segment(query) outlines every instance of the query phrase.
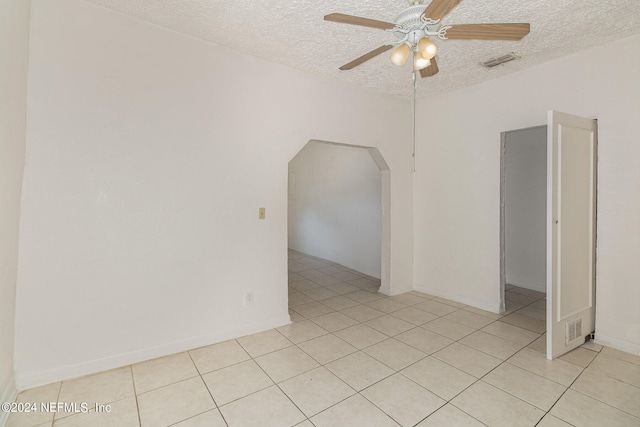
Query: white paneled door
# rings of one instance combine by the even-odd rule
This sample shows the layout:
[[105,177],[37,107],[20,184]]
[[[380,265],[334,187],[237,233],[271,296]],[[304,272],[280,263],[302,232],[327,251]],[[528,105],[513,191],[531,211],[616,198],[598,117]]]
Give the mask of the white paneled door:
[[584,343],[585,337],[595,330],[595,271],[597,122],[593,120],[554,111],[548,112],[547,163],[547,359],[553,359]]

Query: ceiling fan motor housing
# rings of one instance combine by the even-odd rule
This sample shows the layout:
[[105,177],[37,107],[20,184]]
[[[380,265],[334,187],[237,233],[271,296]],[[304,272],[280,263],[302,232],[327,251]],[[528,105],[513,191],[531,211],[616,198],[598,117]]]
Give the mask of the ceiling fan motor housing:
[[394,20],[394,23],[398,26],[405,27],[409,27],[422,24],[421,18],[420,18],[422,14],[427,7],[423,5],[417,5],[415,6],[411,6],[403,10],[398,14]]
[[394,24],[396,25],[396,29],[391,30],[398,38],[403,39],[409,34],[409,40],[416,40],[428,34],[437,34],[440,26],[439,20],[433,23],[428,22],[431,20],[423,21],[422,19],[422,15],[426,8],[426,6],[419,4],[420,5],[411,6],[405,9],[398,14],[394,20]]

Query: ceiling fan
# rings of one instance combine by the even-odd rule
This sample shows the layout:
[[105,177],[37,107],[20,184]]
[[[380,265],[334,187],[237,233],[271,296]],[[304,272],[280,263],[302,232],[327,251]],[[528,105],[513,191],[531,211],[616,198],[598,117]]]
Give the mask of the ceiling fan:
[[506,40],[519,40],[529,33],[531,24],[523,23],[463,24],[441,26],[441,20],[462,0],[432,0],[427,7],[421,3],[425,0],[409,0],[410,6],[399,13],[393,23],[338,13],[329,14],[323,18],[327,21],[356,25],[386,30],[395,34],[399,40],[381,46],[340,67],[340,70],[349,70],[395,47],[390,59],[395,65],[402,66],[407,62],[409,55],[413,52],[413,70],[420,73],[422,77],[434,76],[439,70],[435,57],[438,51],[438,47],[430,37],[436,37],[442,40],[453,39]]

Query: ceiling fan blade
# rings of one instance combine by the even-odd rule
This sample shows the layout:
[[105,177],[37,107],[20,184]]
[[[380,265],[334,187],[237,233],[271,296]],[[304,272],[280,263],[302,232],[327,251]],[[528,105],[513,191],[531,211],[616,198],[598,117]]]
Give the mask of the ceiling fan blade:
[[446,30],[445,37],[448,39],[465,39],[494,40],[520,40],[530,32],[530,24],[526,23],[502,23],[500,24],[468,24],[454,25],[450,28]]
[[423,78],[435,75],[439,72],[439,70],[435,57],[430,60],[431,64],[427,67],[420,70],[421,77]]
[[324,16],[324,21],[338,22],[342,24],[361,25],[359,26],[366,27],[377,28],[383,30],[387,30],[392,28],[396,26],[390,22],[379,21],[375,19],[363,18],[356,16],[350,15],[346,15],[343,13],[333,13]]
[[349,70],[371,59],[388,50],[393,47],[390,45],[383,45],[373,50],[350,62],[340,67],[340,70]]
[[324,20],[333,22],[350,24],[355,25],[368,27],[380,29],[391,29],[395,27],[395,24],[387,22],[377,20],[338,13],[332,13],[324,16]]
[[423,13],[423,16],[430,19],[435,20],[441,19],[445,16],[459,4],[461,0],[432,0],[432,1]]

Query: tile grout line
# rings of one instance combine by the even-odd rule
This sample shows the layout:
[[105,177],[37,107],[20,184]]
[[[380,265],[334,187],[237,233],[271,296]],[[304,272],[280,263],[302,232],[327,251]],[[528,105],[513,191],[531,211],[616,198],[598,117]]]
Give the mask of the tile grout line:
[[[571,383],[570,385],[566,387],[564,391],[560,395],[551,406],[547,412],[549,414],[557,418],[562,419],[559,417],[554,416],[556,415],[551,414],[551,411],[565,394],[570,390],[580,393],[580,392],[572,389],[571,388],[576,381],[577,381],[579,377],[583,375],[583,374],[595,359],[599,356],[600,352],[596,352],[598,353],[586,366],[582,368],[582,370]],[[593,399],[599,401],[602,403],[606,404],[606,402],[602,402],[598,399]],[[609,406],[619,410],[619,409],[607,404]],[[568,423],[568,421],[562,420],[564,421]],[[590,397],[592,396],[587,396]]]
[[136,408],[138,419],[138,424],[140,427],[142,426],[140,410],[138,399],[138,394],[136,388],[135,380],[133,372],[133,365],[129,365],[129,369],[130,371],[132,384],[133,386],[134,396],[136,404]]
[[[200,372],[193,358],[190,351],[187,351],[187,353],[200,378],[211,398],[215,406],[215,408],[218,412],[227,426],[229,425],[220,408],[206,382],[203,377],[204,374]],[[178,422],[182,422],[192,418],[195,418],[209,411],[205,411],[203,412]]]
[[[309,422],[311,422],[308,416],[302,410],[292,399],[279,385],[265,370],[255,359],[253,356],[249,355],[251,359],[261,370],[273,383],[273,385],[277,387],[283,395],[287,397],[287,398]],[[293,345],[317,363],[322,367],[324,366],[314,359],[296,344],[294,342]],[[283,380],[283,382],[308,372],[316,368],[304,372],[287,379]],[[251,394],[257,393],[268,388],[273,386],[270,386],[255,392]],[[280,333],[285,339],[289,339],[281,333],[282,332],[275,330]],[[294,424],[297,425],[304,421],[304,420],[299,423]],[[290,346],[284,348],[290,348]],[[284,350],[282,349],[278,350],[275,351]],[[270,352],[266,354],[271,354]]]
[[[578,393],[589,398],[597,401],[609,407],[622,412],[640,420],[640,418],[635,415],[628,412],[620,408],[614,406],[595,397],[582,392],[571,388],[580,377],[586,372],[588,367],[601,355],[601,352],[597,352],[597,356],[592,359],[579,375],[573,380],[570,386],[568,386],[563,395],[570,389],[574,392]],[[621,381],[614,378],[610,377],[609,378],[619,381]],[[558,402],[556,401],[553,406]],[[639,386],[635,388],[640,388]],[[632,386],[632,384],[628,384]]]

